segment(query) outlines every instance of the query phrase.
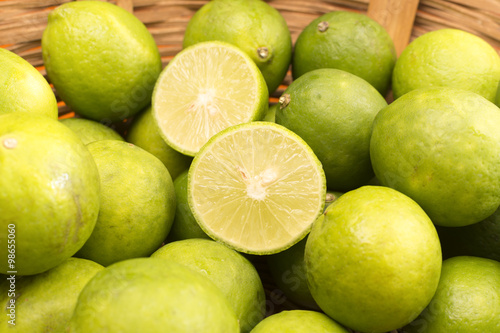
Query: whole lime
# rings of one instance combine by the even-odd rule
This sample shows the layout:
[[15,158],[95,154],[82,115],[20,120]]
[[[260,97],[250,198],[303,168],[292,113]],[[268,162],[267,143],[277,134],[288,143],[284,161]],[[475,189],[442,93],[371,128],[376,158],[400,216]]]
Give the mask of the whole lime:
[[448,259],[443,262],[441,276],[437,290],[431,302],[415,321],[406,326],[403,331],[410,333],[471,332],[498,332],[500,328],[500,262],[488,259],[466,256],[460,256]]
[[324,314],[319,312],[304,310],[293,310],[289,311],[284,311],[271,315],[260,322],[250,333],[272,333],[276,332],[285,333],[307,333],[311,332],[318,333],[348,333],[349,331]]
[[500,57],[496,50],[484,40],[470,33],[456,29],[440,29],[422,35],[411,42],[403,51],[398,59],[394,68],[392,85],[394,98],[398,98],[408,92],[420,88],[442,86],[453,87],[473,91],[494,103],[500,76]]
[[[9,292],[2,292],[0,296],[0,304],[3,314],[0,318],[0,332],[6,332],[14,331],[35,333],[42,332],[64,332],[68,325],[81,290],[96,273],[104,268],[100,265],[88,260],[71,257],[59,265],[43,273],[31,276],[17,277],[9,275]],[[14,317],[15,326],[9,323]],[[13,298],[15,303],[10,303]],[[14,310],[10,311],[9,306]]]
[[199,42],[213,40],[225,41],[238,47],[250,56],[260,69],[267,84],[269,93],[274,92],[283,80],[291,62],[292,46],[291,36],[286,21],[278,11],[262,0],[212,0],[206,4],[193,15],[189,22],[184,35],[183,47],[186,47]]
[[237,252],[223,245],[212,240],[202,239],[187,239],[167,244],[155,252],[152,257],[168,259],[187,266],[208,277],[225,295],[234,309],[240,325],[241,332],[247,333],[259,322],[264,318],[265,310],[265,292],[259,275],[256,269],[247,259]]
[[166,144],[160,134],[152,113],[151,107],[149,107],[136,116],[133,121],[126,138],[127,141],[137,146],[142,148],[157,157],[165,165],[173,179],[177,178],[179,174],[188,169],[192,159],[191,157],[181,154]]
[[[27,275],[38,274],[56,266],[76,253],[88,239],[94,228],[99,210],[99,174],[92,156],[79,138],[69,129],[57,121],[48,117],[18,112],[0,115],[0,244],[10,244],[9,248],[2,245],[0,249],[0,272],[5,274],[9,271],[15,271],[19,275]],[[7,260],[9,254],[11,261]]]
[[316,221],[306,243],[305,256],[307,277],[311,293],[319,306],[330,317],[349,328],[364,332],[387,332],[401,327],[411,322],[429,303],[436,290],[439,281],[442,260],[439,239],[432,221],[418,205],[408,197],[390,188],[378,186],[364,186],[344,194],[328,207],[323,217]]
[[411,197],[423,208],[435,224],[445,226],[464,226],[479,222],[493,214],[500,204],[500,169],[497,164],[500,153],[500,113],[498,107],[481,96],[473,92],[447,87],[417,89],[401,97],[379,112],[374,122],[370,146],[370,154],[375,174],[382,185],[391,187]]
[[167,238],[168,242],[186,239],[197,238],[202,238],[211,239],[201,228],[198,224],[189,206],[187,194],[188,170],[186,170],[173,181],[176,199],[176,210],[174,220],[170,231]]
[[362,78],[368,82],[383,95],[388,92],[390,85],[393,68],[396,62],[396,53],[394,44],[390,36],[383,26],[364,14],[344,11],[332,11],[313,20],[300,34],[295,44],[292,65],[292,73],[295,80],[307,72],[321,68],[334,68],[346,71]]
[[99,1],[80,1],[66,3],[51,11],[48,17],[48,23],[42,38],[42,54],[48,76],[62,100],[77,113],[94,120],[112,122],[132,116],[150,103],[154,85],[162,69],[161,59],[154,39],[141,21],[132,14],[111,3]]
[[500,207],[491,216],[480,222],[471,225],[460,227],[436,227],[441,242],[443,253],[443,257],[447,258],[455,256],[474,256],[492,259],[500,262]]
[[307,237],[288,249],[279,253],[267,256],[266,257],[268,265],[273,281],[280,290],[284,293],[287,298],[296,304],[307,309],[320,310],[313,298],[308,287],[307,282],[306,267],[304,259],[304,255]]
[[347,191],[358,187],[367,183],[374,175],[371,164],[369,151],[371,130],[373,121],[379,110],[388,105],[380,93],[366,81],[350,73],[336,69],[326,68],[311,71],[294,80],[280,98],[280,107],[276,113],[276,123],[284,126],[296,133],[307,142],[321,162],[326,176],[328,189],[339,191]]
[[58,110],[56,98],[50,86],[43,76],[29,63],[21,57],[3,48],[0,48],[0,114],[12,112],[25,112],[43,115],[56,119],[58,116]]
[[80,118],[66,118],[59,121],[69,128],[78,135],[84,144],[88,144],[95,141],[104,140],[114,140],[125,141],[116,131],[109,127],[101,123],[92,120]]
[[175,212],[175,196],[173,183],[167,169],[157,158],[144,150],[132,144],[115,140],[102,140],[91,143],[87,146],[95,161],[101,178],[101,207],[95,228],[87,242],[76,255],[85,258],[95,261],[105,266],[118,261],[136,257],[148,256],[158,249],[166,238],[171,227]]
[[191,269],[172,261],[158,258],[138,258],[127,260],[114,264],[99,272],[90,280],[81,293],[70,323],[72,333],[107,332],[135,333],[140,332],[156,333],[165,332],[188,333],[239,333],[239,328],[237,318],[231,306],[220,290],[207,278]]

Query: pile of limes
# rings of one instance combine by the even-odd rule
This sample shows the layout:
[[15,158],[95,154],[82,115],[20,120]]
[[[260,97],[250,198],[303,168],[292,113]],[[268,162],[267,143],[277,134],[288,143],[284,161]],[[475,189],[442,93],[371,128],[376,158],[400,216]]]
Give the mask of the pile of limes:
[[[263,0],[212,0],[200,8],[187,24],[182,50],[164,68],[153,36],[137,17],[113,4],[99,1],[68,2],[52,10],[41,42],[46,72],[59,97],[77,114],[77,118],[58,120],[56,98],[46,80],[28,62],[11,52],[0,48],[0,272],[0,332],[170,332],[174,333],[368,332],[500,332],[500,106],[500,58],[497,51],[481,38],[457,29],[435,30],[413,40],[398,58],[387,30],[366,15],[335,10],[310,22],[294,43],[282,14]],[[291,67],[292,81],[273,105],[268,103]],[[132,122],[126,133],[119,133],[109,125],[126,119]],[[295,304],[293,311],[274,311],[285,297]],[[271,294],[265,292],[270,282],[275,289]]]

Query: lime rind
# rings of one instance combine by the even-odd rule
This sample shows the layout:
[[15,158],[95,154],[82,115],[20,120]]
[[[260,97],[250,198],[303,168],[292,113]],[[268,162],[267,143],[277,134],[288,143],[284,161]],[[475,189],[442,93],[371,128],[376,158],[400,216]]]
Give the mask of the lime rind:
[[188,202],[195,218],[203,231],[212,238],[240,252],[260,255],[278,253],[292,246],[304,238],[310,230],[313,223],[323,211],[326,192],[326,179],[320,162],[311,149],[299,136],[280,125],[267,122],[253,122],[230,127],[211,138],[195,157],[188,175]]
[[225,129],[234,125],[263,119],[268,107],[268,93],[265,81],[259,69],[249,56],[238,48],[228,43],[216,41],[210,41],[196,44],[185,49],[178,53],[161,73],[153,91],[152,105],[154,117],[160,130],[160,134],[167,144],[176,150],[186,155],[194,156],[199,150],[212,136]]

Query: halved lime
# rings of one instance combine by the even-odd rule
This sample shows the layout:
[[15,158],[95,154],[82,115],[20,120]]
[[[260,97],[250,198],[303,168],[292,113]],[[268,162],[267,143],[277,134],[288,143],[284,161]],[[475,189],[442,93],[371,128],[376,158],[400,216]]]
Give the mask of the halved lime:
[[162,72],[155,86],[152,101],[153,112],[163,138],[171,147],[184,154],[194,156],[205,143],[215,134],[231,126],[256,120],[262,119],[268,107],[268,90],[261,72],[249,56],[236,47],[224,42],[213,42],[200,43],[187,48],[177,54]]
[[286,249],[298,242],[307,234],[316,218],[322,213],[326,195],[326,180],[321,164],[308,145],[298,136],[281,125],[267,122],[254,122],[231,127],[216,135],[202,148],[193,161],[188,176],[188,198],[191,209],[201,228],[211,237],[239,251],[254,254],[272,254]]

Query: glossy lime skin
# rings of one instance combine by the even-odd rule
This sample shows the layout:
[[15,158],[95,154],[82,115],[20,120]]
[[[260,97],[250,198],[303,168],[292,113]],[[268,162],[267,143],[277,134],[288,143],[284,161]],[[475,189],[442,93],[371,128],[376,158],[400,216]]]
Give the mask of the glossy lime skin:
[[143,332],[156,333],[165,332],[188,333],[239,333],[238,320],[229,302],[218,288],[207,278],[191,269],[172,261],[158,258],[138,258],[123,261],[108,267],[95,275],[82,291],[70,322],[70,333],[82,333],[103,331],[128,333]]
[[[100,178],[94,159],[82,141],[68,128],[57,121],[45,116],[28,114],[19,112],[0,115],[0,204],[0,242],[7,245],[9,234],[15,234],[15,267],[8,267],[8,260],[0,261],[0,273],[6,274],[7,271],[16,271],[20,275],[29,275],[41,273],[56,266],[76,253],[88,239],[94,228],[100,207]],[[7,258],[8,252],[7,246],[1,246],[0,251],[1,258]],[[7,227],[14,224],[14,228]]]
[[88,144],[95,141],[104,140],[114,140],[125,141],[116,131],[109,127],[101,123],[92,120],[81,118],[66,118],[59,121],[75,132],[80,138],[84,144]]
[[500,204],[500,169],[497,164],[500,153],[500,113],[498,107],[478,94],[469,91],[447,87],[417,89],[404,95],[379,112],[374,122],[370,145],[370,156],[375,174],[382,185],[391,187],[409,196],[421,206],[436,225],[455,227],[470,225],[481,221],[494,213]]
[[266,318],[257,325],[250,333],[269,333],[273,332],[290,333],[308,332],[323,333],[348,333],[349,331],[324,314],[319,312],[304,310],[293,310],[289,311],[284,311],[270,316]]

